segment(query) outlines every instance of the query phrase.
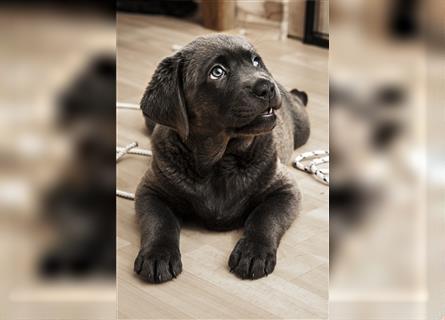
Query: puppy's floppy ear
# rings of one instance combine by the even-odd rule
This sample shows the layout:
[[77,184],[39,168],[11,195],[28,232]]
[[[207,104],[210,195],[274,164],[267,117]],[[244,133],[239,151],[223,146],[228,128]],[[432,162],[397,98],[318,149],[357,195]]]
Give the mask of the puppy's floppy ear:
[[298,90],[299,89],[292,89],[290,92],[294,95],[298,97],[300,99],[304,106],[307,106],[308,101],[308,97],[306,92]]
[[166,58],[159,64],[148,86],[140,103],[140,106],[145,116],[156,123],[167,126],[177,131],[184,142],[187,138],[189,133],[189,126],[183,89],[183,61],[180,51],[174,55]]

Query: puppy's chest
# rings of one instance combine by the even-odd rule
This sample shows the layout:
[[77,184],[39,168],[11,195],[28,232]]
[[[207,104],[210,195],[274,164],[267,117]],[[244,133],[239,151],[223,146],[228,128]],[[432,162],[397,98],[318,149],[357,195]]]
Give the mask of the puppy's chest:
[[259,192],[266,185],[269,178],[267,166],[263,163],[252,163],[248,164],[237,162],[232,158],[224,159],[214,166],[206,178],[196,181],[193,187],[194,193],[192,204],[195,214],[196,214],[210,223],[227,223],[241,217],[245,212],[251,201],[252,196]]

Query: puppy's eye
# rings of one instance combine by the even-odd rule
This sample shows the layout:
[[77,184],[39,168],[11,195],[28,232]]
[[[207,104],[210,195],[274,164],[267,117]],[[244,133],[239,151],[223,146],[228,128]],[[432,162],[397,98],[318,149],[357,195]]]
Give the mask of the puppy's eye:
[[257,56],[253,56],[252,58],[252,62],[255,67],[258,67],[260,64],[260,60]]
[[223,77],[226,73],[222,67],[220,66],[217,66],[213,67],[210,73],[210,78],[213,79],[219,79]]

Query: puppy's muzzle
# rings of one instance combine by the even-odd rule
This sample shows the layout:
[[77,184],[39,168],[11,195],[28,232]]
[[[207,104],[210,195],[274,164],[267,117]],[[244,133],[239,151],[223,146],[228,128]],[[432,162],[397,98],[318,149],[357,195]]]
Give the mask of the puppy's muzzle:
[[275,111],[281,107],[281,96],[278,91],[278,89],[274,81],[265,77],[257,77],[254,81],[250,88],[252,96],[260,100],[262,102],[258,105],[262,105],[262,110],[259,111],[262,113],[272,113],[274,109]]
[[269,100],[269,101],[274,98],[276,94],[275,85],[269,80],[262,78],[258,78],[255,82],[252,88],[252,93],[257,97],[265,100]]

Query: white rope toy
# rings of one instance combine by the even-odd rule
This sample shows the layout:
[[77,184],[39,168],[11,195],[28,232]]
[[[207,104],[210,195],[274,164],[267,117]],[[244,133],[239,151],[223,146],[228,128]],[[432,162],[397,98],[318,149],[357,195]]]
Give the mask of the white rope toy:
[[[138,148],[138,142],[133,142],[128,145],[124,147],[116,146],[116,162],[118,162],[123,156],[127,154],[131,154],[145,156],[152,156],[152,152],[146,149]],[[140,110],[140,106],[137,104],[118,102],[117,101],[116,106],[119,109]],[[135,200],[135,194],[133,193],[117,189],[116,190],[116,195],[123,198],[131,200]]]
[[138,104],[128,103],[121,102],[117,102],[116,105],[117,108],[122,109],[139,110],[141,110],[139,105]]
[[[152,152],[150,150],[139,148],[137,148],[137,144],[135,141],[136,145],[133,147],[132,145],[131,148],[125,151],[125,154],[130,154],[146,156],[152,156]],[[120,146],[116,147],[116,151],[119,152],[123,151],[128,147],[118,147]]]
[[[116,149],[116,161],[118,162],[124,155],[128,154],[132,154],[144,156],[152,156],[152,152],[149,150],[138,148],[136,147],[138,146],[137,142],[133,142],[124,147],[121,147],[117,146]],[[117,189],[116,190],[116,195],[120,197],[132,200],[136,199],[135,198],[135,194]]]
[[[318,179],[325,184],[329,185],[329,169],[322,169],[317,167],[325,163],[329,163],[329,150],[317,150],[303,153],[297,156],[292,164],[298,169],[314,175]],[[303,161],[312,160],[310,159],[314,159],[306,165],[304,165]]]

